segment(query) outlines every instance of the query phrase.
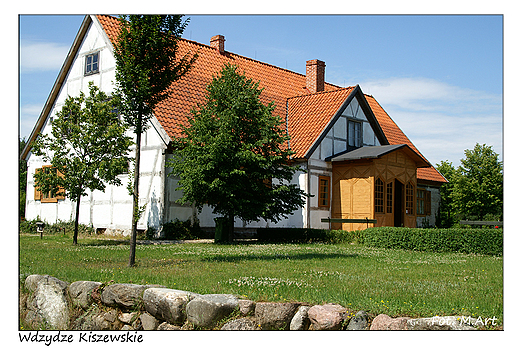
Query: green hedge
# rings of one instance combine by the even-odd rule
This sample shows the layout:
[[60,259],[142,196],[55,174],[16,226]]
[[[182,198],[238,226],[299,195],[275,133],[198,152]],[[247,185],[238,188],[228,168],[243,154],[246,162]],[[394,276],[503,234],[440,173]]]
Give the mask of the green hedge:
[[199,239],[202,234],[202,230],[201,230],[198,222],[194,222],[193,226],[190,220],[182,221],[176,219],[173,221],[162,224],[163,239],[168,240],[184,240]]
[[494,255],[503,255],[503,229],[459,228],[439,229],[435,228],[427,229],[419,228],[377,227],[359,231],[353,231],[295,228],[263,228],[257,229],[257,237],[260,242],[310,243],[314,242],[333,243],[349,243],[356,242],[367,246],[384,248],[436,252],[455,252]]
[[315,229],[297,228],[258,228],[256,236],[260,242],[273,242],[310,243],[314,242],[337,243],[349,243],[358,239],[360,232],[353,232],[338,230]]
[[436,252],[456,252],[495,255],[503,255],[503,229],[458,228],[440,229],[403,228],[385,227],[378,227],[376,228],[371,228],[361,231],[359,242],[367,246],[380,247],[386,248]]
[[[50,224],[45,222],[44,232],[42,233],[45,235],[60,234],[73,234],[75,221],[64,222],[66,221],[59,221],[56,223]],[[37,234],[37,229],[36,222],[40,221],[38,218],[33,220],[26,220],[20,222],[19,229],[20,233]],[[88,225],[82,224],[78,224],[78,233],[84,235],[88,235],[94,233],[94,229]]]

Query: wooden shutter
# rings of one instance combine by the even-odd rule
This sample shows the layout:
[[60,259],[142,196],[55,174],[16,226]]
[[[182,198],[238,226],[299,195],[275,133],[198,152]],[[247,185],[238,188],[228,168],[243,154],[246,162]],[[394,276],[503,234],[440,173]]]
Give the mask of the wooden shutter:
[[[66,199],[65,198],[64,193],[65,195],[65,189],[63,187],[59,187],[59,188],[56,194],[56,198],[60,200]],[[57,173],[59,177],[64,177],[63,173],[62,173],[58,170],[57,169]]]
[[[34,200],[41,200],[41,191],[37,189],[36,183],[34,183]],[[42,170],[40,169],[42,168],[39,168],[35,169],[35,174]]]

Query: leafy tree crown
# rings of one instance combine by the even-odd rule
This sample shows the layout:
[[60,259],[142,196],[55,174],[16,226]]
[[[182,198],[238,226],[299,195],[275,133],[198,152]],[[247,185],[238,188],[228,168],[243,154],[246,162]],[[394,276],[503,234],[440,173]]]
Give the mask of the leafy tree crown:
[[207,87],[205,102],[193,108],[188,119],[189,125],[183,129],[184,137],[176,141],[173,158],[169,165],[172,169],[172,175],[180,177],[178,189],[184,191],[180,203],[195,203],[200,210],[205,203],[213,207],[214,213],[230,217],[236,216],[245,221],[257,220],[261,218],[277,221],[303,205],[302,192],[296,185],[289,183],[298,168],[289,164],[292,153],[287,147],[288,136],[285,130],[283,120],[278,116],[272,115],[274,108],[273,102],[265,105],[260,101],[261,90],[256,82],[239,73],[236,65],[226,65]]

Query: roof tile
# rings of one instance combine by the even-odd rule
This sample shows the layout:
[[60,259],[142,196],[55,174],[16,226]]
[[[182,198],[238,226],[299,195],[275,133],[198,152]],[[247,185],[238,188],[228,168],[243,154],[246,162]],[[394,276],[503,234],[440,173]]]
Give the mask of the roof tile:
[[[155,110],[156,117],[171,138],[182,137],[182,126],[187,125],[187,116],[191,109],[199,103],[204,102],[206,87],[218,74],[226,63],[234,64],[249,78],[259,82],[259,86],[264,89],[260,97],[261,101],[266,104],[272,101],[275,106],[274,114],[283,118],[287,115],[287,123],[291,148],[296,153],[294,158],[303,158],[308,150],[319,136],[352,91],[353,87],[342,88],[325,82],[324,92],[310,94],[306,88],[306,79],[304,75],[252,59],[228,52],[221,53],[211,46],[184,39],[178,39],[178,57],[198,53],[199,57],[186,75],[172,84],[170,88],[169,97],[158,105]],[[419,152],[372,96],[366,97],[390,144],[406,144],[422,156]],[[118,19],[112,16],[98,15],[98,19],[112,43],[117,40],[119,25]],[[434,181],[445,182],[444,178],[432,167],[418,170],[418,177]]]

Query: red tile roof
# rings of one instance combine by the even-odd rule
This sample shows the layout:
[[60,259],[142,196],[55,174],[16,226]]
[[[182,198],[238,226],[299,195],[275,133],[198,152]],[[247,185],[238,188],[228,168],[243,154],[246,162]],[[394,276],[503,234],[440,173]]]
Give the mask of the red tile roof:
[[340,88],[333,91],[323,92],[290,98],[288,99],[287,108],[287,120],[288,132],[291,137],[290,144],[291,148],[295,153],[294,158],[303,158],[309,149],[318,138],[325,128],[353,90],[354,86],[345,88]]
[[[259,82],[260,88],[264,89],[260,97],[263,103],[275,102],[275,114],[283,118],[287,115],[287,123],[291,148],[295,153],[294,158],[303,158],[313,144],[352,91],[354,87],[342,88],[325,82],[324,92],[309,94],[306,88],[306,76],[301,74],[228,52],[221,53],[211,46],[180,38],[177,53],[179,57],[198,53],[198,58],[188,73],[172,85],[168,98],[157,106],[155,110],[156,117],[171,138],[180,137],[182,130],[181,125],[187,125],[187,116],[191,108],[204,101],[206,87],[226,63],[237,65],[240,72],[245,73],[247,77]],[[366,97],[390,144],[407,144],[420,154],[410,141],[380,106],[370,95]],[[117,18],[111,16],[99,15],[97,17],[108,37],[114,43],[117,39],[119,24]],[[435,181],[445,182],[444,178],[433,168],[418,169],[418,177]]]
[[[216,77],[226,63],[237,65],[241,73],[245,73],[248,78],[258,81],[264,90],[261,95],[261,100],[266,104],[272,101],[276,104],[275,114],[285,119],[287,98],[305,94],[306,79],[304,75],[245,57],[228,52],[221,54],[218,50],[207,45],[184,39],[180,39],[177,53],[179,57],[189,54],[198,53],[199,57],[186,75],[173,84],[168,99],[159,105],[155,111],[158,119],[172,139],[181,135],[180,125],[186,124],[186,115],[193,106],[204,101],[206,87],[211,81],[214,75]],[[105,30],[112,43],[116,40],[119,26],[118,19],[110,16],[98,15],[97,17]],[[325,91],[336,90],[337,86],[325,83]]]

